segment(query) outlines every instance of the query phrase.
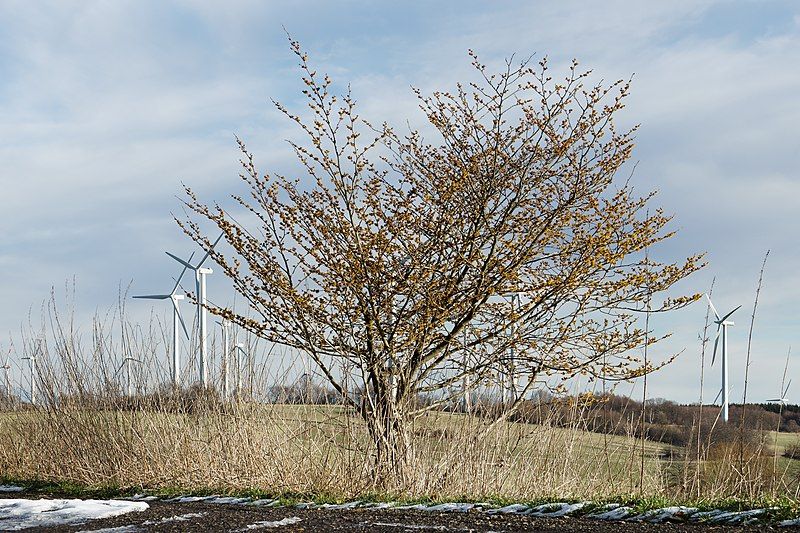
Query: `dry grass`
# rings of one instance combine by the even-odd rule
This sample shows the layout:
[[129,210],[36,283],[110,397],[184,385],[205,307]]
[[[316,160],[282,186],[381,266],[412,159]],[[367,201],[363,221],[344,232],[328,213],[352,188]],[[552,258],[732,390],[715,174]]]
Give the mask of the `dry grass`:
[[[698,469],[694,452],[624,436],[602,435],[585,431],[578,421],[566,426],[557,419],[538,424],[503,422],[488,430],[486,418],[436,411],[413,422],[414,474],[401,484],[377,486],[371,468],[374,452],[362,421],[339,405],[275,405],[244,394],[228,400],[194,390],[173,391],[162,386],[169,372],[154,360],[163,358],[163,345],[119,317],[113,319],[125,342],[116,342],[98,320],[89,343],[83,344],[70,325],[38,333],[19,343],[23,355],[37,354],[39,407],[16,403],[0,412],[0,470],[6,478],[71,482],[94,487],[138,487],[156,489],[235,491],[257,490],[273,494],[303,494],[345,499],[374,495],[387,498],[482,499],[533,500],[543,498],[603,499],[633,496],[684,499],[797,497],[797,474],[784,466],[791,460],[774,461],[773,433],[741,450],[726,440],[702,450]],[[142,361],[142,370],[135,373],[134,398],[123,396],[118,369],[121,358],[135,353]],[[261,371],[252,390],[266,390],[266,383],[286,383],[287,379]],[[785,435],[779,435],[782,448],[790,445]]]
[[[313,493],[348,499],[375,491],[369,469],[369,443],[363,424],[337,407],[301,406],[254,406],[242,404],[224,411],[212,410],[198,414],[70,408],[19,411],[0,415],[0,470],[14,478],[68,481],[94,486],[109,486],[163,488],[183,487],[198,490],[260,490],[273,493]],[[546,497],[597,497],[632,492],[639,484],[635,440],[614,436],[607,461],[603,447],[597,444],[598,435],[551,426],[505,423],[483,436],[484,421],[459,415],[441,414],[418,421],[415,426],[416,470],[411,485],[391,489],[392,496],[452,499],[456,497],[526,499]],[[653,453],[648,459],[647,490],[659,491],[659,447],[649,446]]]

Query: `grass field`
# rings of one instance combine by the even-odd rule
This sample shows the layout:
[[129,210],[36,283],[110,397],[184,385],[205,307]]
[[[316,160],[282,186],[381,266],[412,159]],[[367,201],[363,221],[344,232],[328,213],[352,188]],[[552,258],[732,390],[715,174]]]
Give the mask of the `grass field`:
[[[368,468],[371,449],[363,422],[338,406],[254,405],[242,404],[231,410],[188,415],[164,412],[67,409],[5,413],[0,416],[0,471],[10,478],[66,481],[93,487],[139,487],[160,490],[180,488],[196,491],[220,490],[231,492],[254,490],[271,494],[315,494],[342,500],[378,492]],[[603,499],[638,494],[661,496],[670,494],[669,478],[682,463],[661,458],[676,448],[626,437],[591,433],[575,428],[505,422],[487,432],[484,420],[459,414],[438,412],[422,417],[414,423],[415,475],[409,483],[386,490],[385,497],[449,499],[485,499],[532,500],[555,497]]]

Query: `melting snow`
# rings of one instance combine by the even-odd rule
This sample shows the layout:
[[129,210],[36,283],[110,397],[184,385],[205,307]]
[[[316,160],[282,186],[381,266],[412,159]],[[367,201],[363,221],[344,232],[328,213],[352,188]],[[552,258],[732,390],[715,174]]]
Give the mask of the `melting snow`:
[[400,510],[415,510],[426,511],[430,508],[428,506],[421,504],[417,504],[415,505],[405,505],[401,506],[393,507],[393,509]]
[[401,523],[390,523],[376,522],[374,523],[368,523],[368,525],[386,527],[394,527],[406,529],[416,529],[435,530],[439,530],[446,531],[450,528],[442,525],[420,525]]
[[317,507],[320,509],[329,510],[347,510],[356,508],[360,506],[361,501],[355,501],[342,504],[323,504]]
[[792,519],[784,520],[778,523],[778,526],[782,527],[799,526],[800,526],[800,518],[794,518],[796,519]]
[[754,509],[754,510],[735,512],[725,512],[709,518],[708,521],[714,523],[739,524],[750,524],[757,520],[758,516],[766,512],[766,509]]
[[18,486],[14,485],[0,485],[0,492],[20,492],[24,490],[23,487]]
[[92,519],[107,518],[124,514],[135,511],[144,511],[149,507],[147,503],[119,500],[42,499],[37,500],[21,499],[0,499],[0,529],[7,530],[16,530],[33,527],[40,527],[62,525],[76,525]]
[[250,502],[252,498],[246,497],[218,497],[207,500],[208,503],[221,504],[241,504]]
[[137,526],[129,525],[127,526],[114,527],[88,530],[82,530],[77,533],[132,533],[137,531]]
[[527,514],[532,516],[547,517],[560,517],[569,515],[583,508],[588,502],[580,502],[574,504],[564,503],[544,504],[531,509]]
[[427,511],[434,512],[467,512],[475,507],[475,505],[470,503],[442,503],[444,504],[435,505],[426,509]]
[[529,509],[528,505],[520,504],[513,504],[500,508],[487,511],[491,514],[501,513],[502,514],[518,514],[525,511]]
[[591,514],[586,517],[601,520],[621,520],[626,518],[633,513],[633,509],[631,507],[623,506],[616,504],[610,504],[605,506],[601,512]]
[[200,518],[206,515],[208,513],[203,512],[199,513],[188,513],[174,516],[170,517],[166,517],[158,520],[149,520],[141,523],[140,525],[146,526],[151,525],[156,525],[174,522],[179,522],[186,521],[190,520],[194,518]]
[[292,517],[290,518],[285,518],[281,520],[277,521],[263,521],[257,522],[253,524],[248,525],[240,531],[243,531],[266,528],[276,528],[291,525],[302,521],[302,519],[298,517]]
[[652,523],[662,523],[668,521],[684,521],[699,511],[697,508],[680,506],[674,506],[647,511],[637,516],[628,518],[629,521],[644,521]]
[[171,502],[186,503],[190,503],[203,501],[210,500],[217,498],[217,496],[180,496],[182,497],[177,497],[170,500],[165,501]]
[[260,500],[255,500],[243,503],[246,505],[253,506],[257,506],[274,507],[280,505],[280,500],[272,499],[258,499]]

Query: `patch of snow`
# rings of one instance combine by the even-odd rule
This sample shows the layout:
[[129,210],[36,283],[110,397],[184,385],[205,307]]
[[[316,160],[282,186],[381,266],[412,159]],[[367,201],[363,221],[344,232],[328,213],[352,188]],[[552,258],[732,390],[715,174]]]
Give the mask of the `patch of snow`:
[[170,502],[185,503],[189,503],[205,501],[215,499],[220,496],[213,495],[211,496],[183,496],[171,499],[172,500],[166,500]]
[[417,504],[413,505],[407,505],[397,506],[393,508],[396,510],[412,510],[427,511],[431,508],[430,507],[423,504]]
[[501,508],[489,510],[488,513],[491,514],[498,514],[496,513],[505,514],[519,514],[526,511],[530,509],[529,506],[522,504],[512,504]]
[[303,502],[299,503],[296,503],[294,507],[301,510],[313,509],[317,508],[317,505],[311,502]]
[[150,520],[140,523],[144,526],[157,525],[164,524],[174,522],[181,522],[190,520],[196,518],[200,518],[206,515],[208,513],[203,512],[199,513],[187,513],[185,514],[162,518],[158,520]]
[[608,520],[613,521],[618,520],[622,520],[634,513],[633,509],[630,507],[612,504],[604,507],[604,510],[588,515],[587,518],[602,520]]
[[726,512],[721,510],[717,509],[716,510],[704,511],[698,512],[691,516],[691,521],[696,522],[702,522],[709,521],[716,517],[725,513]]
[[560,517],[569,515],[583,508],[588,502],[573,503],[575,504],[563,503],[554,503],[541,505],[531,509],[526,514],[531,516],[546,517]]
[[661,523],[669,521],[685,521],[693,515],[698,512],[698,508],[679,506],[673,506],[671,507],[662,508],[647,511],[639,515],[628,518],[627,521],[644,521],[652,523]]
[[322,504],[316,508],[327,510],[348,510],[357,508],[361,505],[361,501],[352,501],[354,502],[349,502],[342,504]]
[[0,485],[0,492],[21,492],[24,490],[23,487],[18,486],[14,485]]
[[217,497],[206,500],[207,503],[222,504],[243,504],[252,500],[248,497]]
[[34,527],[44,527],[60,525],[76,525],[93,519],[108,518],[136,511],[144,511],[149,507],[147,503],[121,500],[43,499],[36,500],[24,499],[0,499],[0,529],[7,530],[16,530]]
[[160,499],[156,496],[148,495],[142,493],[138,493],[133,496],[129,498],[132,500],[137,501],[154,501]]
[[475,507],[475,505],[470,503],[444,503],[437,505],[433,506],[426,509],[427,511],[436,512],[467,512]]
[[388,503],[385,502],[381,503],[366,503],[362,505],[362,508],[366,508],[374,510],[382,510],[395,507],[393,503]]
[[369,526],[394,527],[406,529],[415,529],[434,530],[438,530],[445,531],[449,529],[448,527],[441,525],[420,525],[401,523],[390,523],[376,522],[374,523],[365,523]]
[[777,524],[779,527],[783,527],[800,526],[800,518],[796,518],[794,519],[790,519],[784,520],[780,522]]
[[277,521],[263,521],[257,522],[253,524],[248,525],[240,531],[245,531],[257,529],[270,528],[276,528],[284,526],[292,525],[302,521],[302,519],[298,517],[293,517],[289,518],[285,518],[281,520]]
[[274,499],[259,499],[247,502],[242,505],[255,506],[274,507],[280,505],[280,500]]
[[735,512],[724,512],[708,519],[708,521],[714,523],[739,524],[752,523],[757,520],[758,516],[766,512],[766,509],[756,509],[752,510]]
[[136,526],[130,525],[125,526],[115,527],[97,529],[87,530],[81,530],[77,533],[132,533],[137,531]]

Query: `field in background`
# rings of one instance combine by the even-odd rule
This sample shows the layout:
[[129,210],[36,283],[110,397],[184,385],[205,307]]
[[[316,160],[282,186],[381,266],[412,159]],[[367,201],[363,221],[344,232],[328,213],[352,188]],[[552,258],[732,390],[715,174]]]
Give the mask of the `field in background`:
[[[0,471],[11,478],[66,481],[93,486],[140,487],[155,489],[185,488],[195,490],[260,491],[273,494],[299,493],[325,495],[336,498],[353,498],[375,491],[365,459],[371,451],[363,423],[337,406],[240,406],[191,414],[158,412],[63,409],[55,411],[28,410],[0,415]],[[546,497],[608,497],[639,492],[640,482],[647,493],[659,493],[664,445],[647,443],[645,447],[645,473],[640,480],[640,443],[632,438],[598,435],[577,429],[518,423],[503,423],[483,435],[487,424],[481,419],[458,414],[436,413],[418,420],[414,427],[417,465],[414,481],[408,486],[394,488],[393,497],[536,499]]]
[[[752,500],[785,496],[796,498],[797,462],[779,456],[777,464],[767,443],[775,434],[765,434],[763,447],[747,448],[741,463],[735,442],[712,448],[699,464],[682,448],[626,437],[588,432],[578,427],[506,422],[486,432],[486,420],[457,413],[432,413],[415,423],[416,469],[408,485],[383,489],[376,487],[368,467],[371,448],[362,421],[338,406],[239,404],[211,405],[199,412],[175,413],[165,411],[114,410],[67,407],[45,410],[30,409],[0,414],[0,469],[8,478],[68,482],[94,487],[142,488],[146,489],[237,492],[256,491],[269,494],[303,494],[336,499],[349,499],[371,494],[384,498],[399,498],[535,500],[545,498],[599,499],[638,496],[667,498],[674,500],[742,498]],[[798,442],[797,435],[780,434],[779,441],[784,448]]]

